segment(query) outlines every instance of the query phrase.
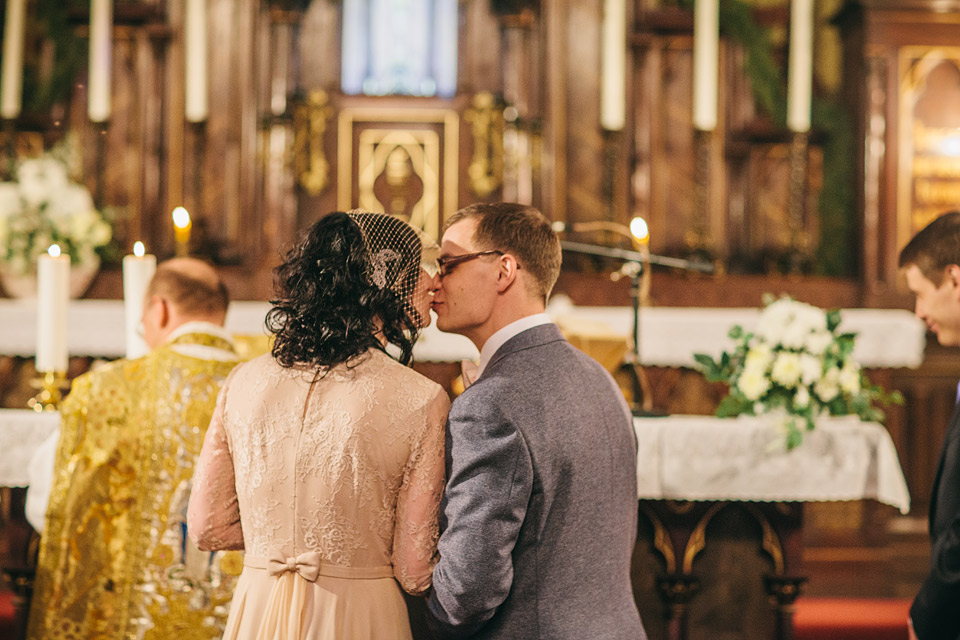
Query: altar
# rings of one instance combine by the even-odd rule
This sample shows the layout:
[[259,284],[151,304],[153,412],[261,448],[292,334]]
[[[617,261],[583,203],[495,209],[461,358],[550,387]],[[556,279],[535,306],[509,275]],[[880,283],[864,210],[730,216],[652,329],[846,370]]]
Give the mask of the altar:
[[736,638],[740,640],[792,638],[793,604],[805,579],[801,574],[802,534],[804,503],[872,499],[897,508],[902,513],[909,512],[910,498],[894,445],[884,426],[850,417],[821,418],[800,446],[788,452],[775,416],[722,419],[700,416],[635,419],[638,442],[638,486],[639,508],[638,537],[631,574],[638,606],[651,639]]
[[[822,418],[801,446],[786,452],[775,418],[720,419],[702,416],[674,416],[663,418],[638,418],[633,422],[638,442],[637,467],[639,529],[632,570],[635,597],[651,639],[687,640],[697,638],[790,639],[793,603],[803,579],[798,573],[804,502],[873,499],[908,513],[910,498],[892,440],[883,426],[848,417]],[[28,486],[27,463],[38,446],[59,427],[59,413],[0,409],[0,481],[5,505],[19,505],[20,512],[5,511],[5,538],[23,543],[33,534],[22,514],[24,488]],[[16,575],[31,568],[8,556],[4,568]]]

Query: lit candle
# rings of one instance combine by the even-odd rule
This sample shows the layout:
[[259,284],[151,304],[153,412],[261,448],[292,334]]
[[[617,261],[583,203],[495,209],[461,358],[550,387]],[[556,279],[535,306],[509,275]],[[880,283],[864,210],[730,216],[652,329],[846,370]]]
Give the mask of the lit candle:
[[6,18],[3,41],[2,66],[0,73],[0,116],[4,119],[16,119],[21,112],[22,72],[25,20],[25,0],[7,0],[6,7]]
[[190,216],[187,210],[183,206],[178,206],[173,210],[172,215],[175,233],[176,253],[179,256],[186,256],[189,252],[189,246],[192,224]]
[[694,23],[693,68],[694,81],[693,92],[693,123],[696,128],[703,131],[712,131],[717,125],[719,32],[719,7],[718,0],[695,0]]
[[38,257],[37,272],[38,283],[36,368],[38,372],[66,372],[68,359],[67,344],[67,310],[69,295],[70,257],[61,253],[60,247],[55,244],[50,246],[47,254],[43,254]]
[[89,39],[88,98],[88,115],[91,121],[100,123],[110,119],[111,77],[112,66],[111,59],[113,11],[112,0],[91,0]]
[[133,255],[128,255],[123,258],[123,285],[126,337],[126,357],[130,359],[137,358],[146,354],[150,349],[138,331],[143,311],[143,306],[148,286],[156,270],[156,259],[154,255],[145,255],[145,249],[142,242],[138,241],[134,244]]
[[185,116],[189,122],[202,122],[208,117],[208,94],[207,27],[207,0],[186,0],[186,10],[184,24],[185,93]]
[[649,244],[649,230],[646,221],[641,217],[637,216],[632,219],[629,226],[630,232],[637,242],[644,244]]
[[600,118],[602,128],[611,131],[623,130],[625,119],[626,14],[625,0],[605,0],[602,26]]
[[792,0],[791,5],[789,59],[788,62],[788,91],[787,122],[789,129],[795,132],[805,132],[810,129],[812,82],[813,26],[814,11],[813,0]]

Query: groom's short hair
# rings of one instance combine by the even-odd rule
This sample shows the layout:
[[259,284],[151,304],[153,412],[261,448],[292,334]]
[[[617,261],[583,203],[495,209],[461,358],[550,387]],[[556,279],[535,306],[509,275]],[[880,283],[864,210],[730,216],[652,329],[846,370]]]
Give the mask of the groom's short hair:
[[476,227],[473,239],[477,246],[485,250],[498,250],[513,255],[523,269],[530,273],[536,286],[536,294],[547,300],[559,276],[562,258],[560,240],[551,227],[551,222],[536,208],[524,204],[498,202],[494,203],[476,203],[459,210],[447,219],[444,226],[444,232],[455,223],[468,219],[476,219]]
[[939,287],[942,282],[946,267],[952,264],[960,265],[960,211],[952,211],[940,215],[914,236],[901,251],[899,257],[899,268],[905,268],[915,264],[930,282]]

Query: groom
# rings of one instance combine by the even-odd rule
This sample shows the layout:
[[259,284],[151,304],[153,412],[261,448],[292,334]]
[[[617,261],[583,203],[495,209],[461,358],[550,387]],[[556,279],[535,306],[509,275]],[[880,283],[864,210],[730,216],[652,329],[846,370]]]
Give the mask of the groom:
[[447,222],[441,245],[441,285],[433,300],[439,329],[468,336],[481,351],[474,383],[452,404],[448,425],[448,481],[443,500],[443,528],[428,606],[435,635],[443,638],[570,639],[636,640],[646,638],[633,597],[629,575],[637,520],[636,446],[629,409],[615,383],[599,364],[569,344],[544,312],[546,300],[560,272],[561,246],[548,221],[538,210],[517,203],[475,204],[455,213]]

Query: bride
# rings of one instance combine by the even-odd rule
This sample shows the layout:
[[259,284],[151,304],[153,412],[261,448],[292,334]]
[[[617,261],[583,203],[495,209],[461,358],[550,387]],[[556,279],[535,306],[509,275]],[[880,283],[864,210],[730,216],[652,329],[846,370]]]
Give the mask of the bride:
[[[271,353],[235,368],[225,383],[200,456],[188,513],[188,534],[202,550],[244,549],[244,566],[232,602],[224,639],[408,639],[411,634],[401,588],[412,595],[428,590],[436,553],[437,515],[444,474],[444,425],[450,402],[440,386],[407,367],[418,331],[430,323],[429,306],[436,285],[436,244],[405,223],[385,214],[335,211],[314,224],[276,270],[277,290],[266,323],[276,339]],[[388,355],[389,344],[398,358]]]

